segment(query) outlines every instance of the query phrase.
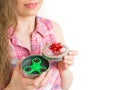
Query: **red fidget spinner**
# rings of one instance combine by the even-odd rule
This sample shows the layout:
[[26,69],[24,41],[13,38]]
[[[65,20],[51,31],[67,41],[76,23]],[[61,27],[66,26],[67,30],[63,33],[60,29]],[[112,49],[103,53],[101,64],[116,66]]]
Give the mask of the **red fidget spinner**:
[[49,48],[52,52],[54,54],[60,53],[62,48],[63,48],[63,47],[61,43],[54,43],[56,42],[52,43],[49,47]]

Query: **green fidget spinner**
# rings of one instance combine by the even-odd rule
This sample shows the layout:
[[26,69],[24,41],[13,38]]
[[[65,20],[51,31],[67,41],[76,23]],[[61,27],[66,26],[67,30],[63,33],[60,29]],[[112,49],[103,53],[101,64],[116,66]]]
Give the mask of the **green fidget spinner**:
[[24,59],[22,63],[22,70],[25,77],[34,78],[41,74],[42,73],[48,70],[49,66],[49,64],[48,60],[47,60],[41,56],[39,55],[31,55],[33,56],[29,56]]
[[48,69],[46,67],[41,65],[42,64],[42,60],[39,58],[34,58],[32,61],[32,65],[30,66],[26,66],[23,68],[26,73],[33,74],[40,74]]

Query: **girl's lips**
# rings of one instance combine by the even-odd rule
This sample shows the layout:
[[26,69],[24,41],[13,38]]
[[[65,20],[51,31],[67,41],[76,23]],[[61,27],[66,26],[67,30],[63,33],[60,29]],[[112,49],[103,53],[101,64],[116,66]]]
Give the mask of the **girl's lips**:
[[24,4],[25,6],[26,7],[30,9],[36,8],[38,3],[27,3],[29,4]]

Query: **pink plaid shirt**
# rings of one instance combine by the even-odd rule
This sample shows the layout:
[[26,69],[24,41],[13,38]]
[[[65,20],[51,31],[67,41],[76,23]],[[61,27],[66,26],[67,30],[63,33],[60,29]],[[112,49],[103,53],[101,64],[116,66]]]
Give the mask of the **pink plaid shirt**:
[[[31,52],[28,48],[27,49],[24,45],[17,37],[17,36],[14,35],[16,34],[12,34],[13,29],[11,26],[9,29],[9,36],[10,50],[12,59],[11,62],[13,67],[15,67],[15,64],[16,66],[18,60],[22,60],[21,59],[24,55],[25,57],[31,55],[36,54],[40,54],[40,55],[42,54],[42,50],[43,46],[47,43],[54,42],[56,41],[56,38],[54,34],[53,27],[50,20],[44,18],[38,17],[36,17],[36,27],[33,33],[32,32],[31,43]],[[46,86],[44,86],[39,89],[35,89],[38,90],[62,90],[61,87],[61,80],[58,68],[57,67],[57,63],[53,62],[51,63],[50,64],[50,70],[51,68],[53,72],[52,73],[50,77],[45,85]]]

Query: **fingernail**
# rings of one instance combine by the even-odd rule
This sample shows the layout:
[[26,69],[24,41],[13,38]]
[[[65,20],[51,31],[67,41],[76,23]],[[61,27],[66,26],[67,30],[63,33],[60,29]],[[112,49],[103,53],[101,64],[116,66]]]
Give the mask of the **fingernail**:
[[64,63],[68,62],[66,61],[68,60],[64,60]]
[[70,55],[73,53],[71,52],[67,53]]
[[67,59],[68,57],[69,56],[65,56],[64,59]]

